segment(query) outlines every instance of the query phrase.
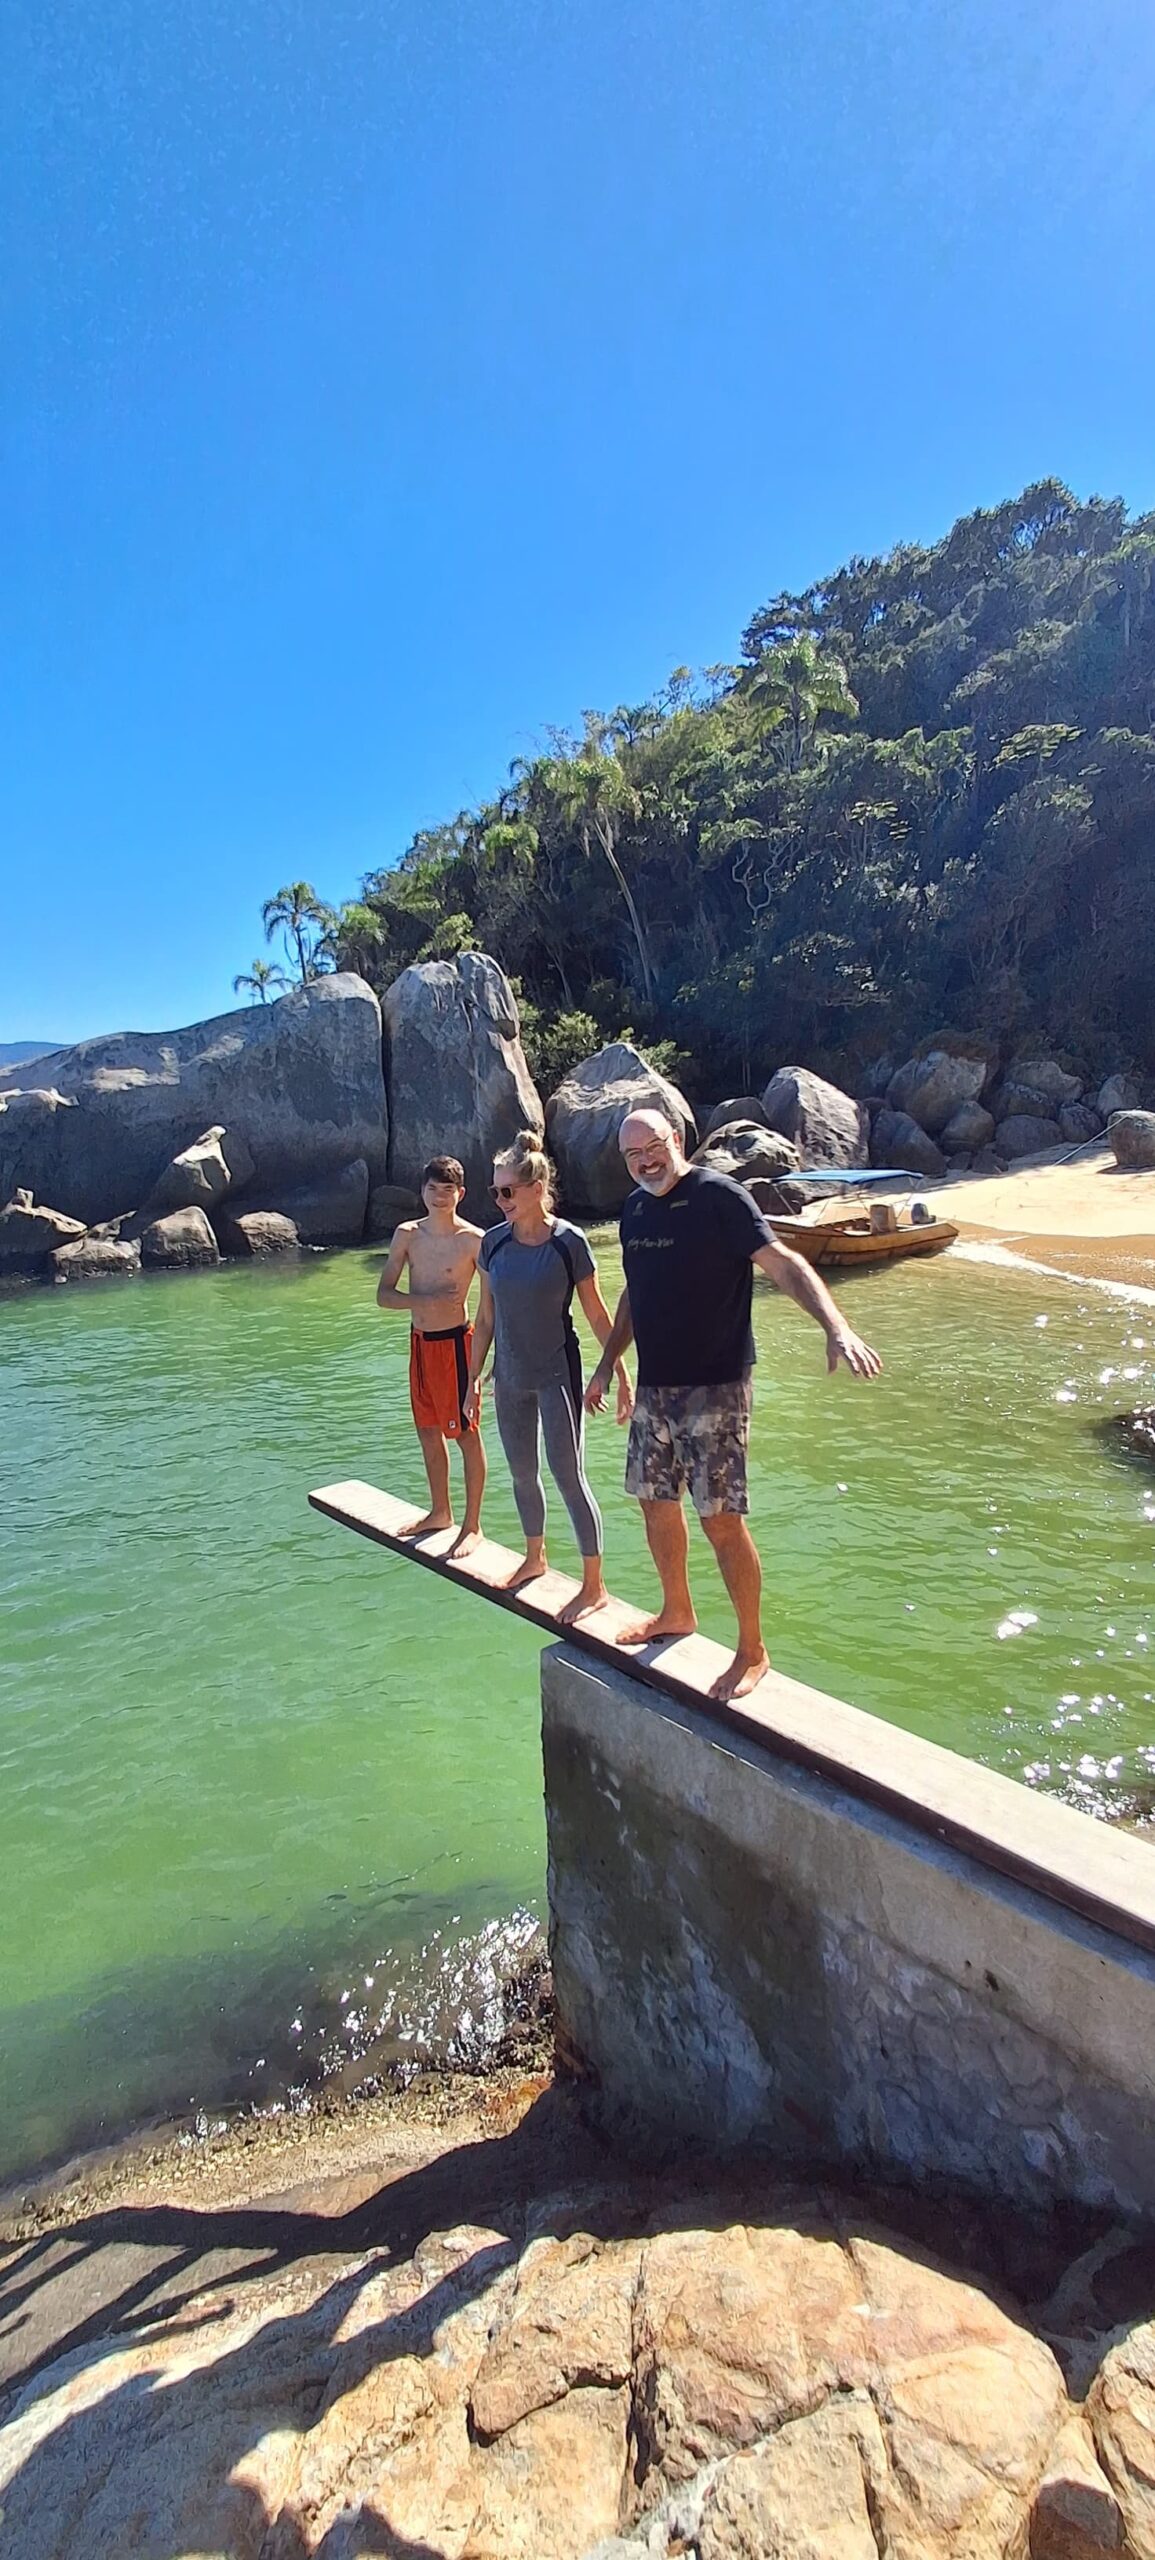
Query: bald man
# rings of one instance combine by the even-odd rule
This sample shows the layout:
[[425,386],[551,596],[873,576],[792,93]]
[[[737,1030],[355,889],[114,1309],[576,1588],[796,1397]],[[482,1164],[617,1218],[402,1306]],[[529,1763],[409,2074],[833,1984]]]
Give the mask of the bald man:
[[739,1641],[732,1661],[714,1684],[712,1695],[725,1700],[746,1696],[770,1668],[761,1630],[761,1562],[746,1524],[748,1445],[754,1348],[751,1319],[754,1265],[820,1325],[826,1337],[828,1371],[843,1363],[860,1379],[879,1375],[881,1360],[850,1328],[814,1268],[777,1241],[749,1193],[725,1176],[687,1161],[679,1134],[661,1114],[646,1109],[627,1117],[618,1142],[635,1186],[622,1211],[620,1230],[626,1282],[609,1339],[586,1392],[587,1407],[600,1409],[616,1362],[633,1338],[637,1348],[637,1395],[627,1454],[626,1490],[640,1499],[649,1547],[661,1581],[662,1608],[618,1639],[639,1644],[693,1632],[697,1624],[688,1582],[688,1536],[683,1500],[688,1491],[714,1552],[737,1617]]

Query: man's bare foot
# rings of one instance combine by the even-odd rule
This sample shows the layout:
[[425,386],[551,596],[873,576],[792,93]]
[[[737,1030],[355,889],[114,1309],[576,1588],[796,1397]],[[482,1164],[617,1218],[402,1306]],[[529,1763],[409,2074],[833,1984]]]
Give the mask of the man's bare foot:
[[539,1560],[523,1559],[506,1581],[503,1587],[510,1591],[515,1591],[531,1581],[544,1575],[548,1569],[544,1556]]
[[698,1624],[692,1611],[683,1620],[670,1616],[663,1610],[653,1616],[637,1622],[618,1632],[614,1640],[620,1645],[637,1646],[663,1640],[673,1640],[694,1633]]
[[449,1552],[454,1559],[459,1560],[472,1554],[482,1543],[482,1532],[480,1528],[463,1527]]
[[743,1697],[751,1692],[771,1669],[769,1658],[764,1648],[754,1655],[737,1652],[732,1661],[711,1685],[709,1696],[718,1701],[730,1701]]
[[453,1514],[431,1511],[425,1515],[411,1522],[398,1534],[404,1538],[415,1538],[434,1531],[450,1529],[454,1526]]
[[608,1603],[609,1594],[601,1581],[594,1587],[588,1588],[584,1587],[557,1612],[558,1623],[564,1625],[574,1625],[580,1618],[593,1613]]

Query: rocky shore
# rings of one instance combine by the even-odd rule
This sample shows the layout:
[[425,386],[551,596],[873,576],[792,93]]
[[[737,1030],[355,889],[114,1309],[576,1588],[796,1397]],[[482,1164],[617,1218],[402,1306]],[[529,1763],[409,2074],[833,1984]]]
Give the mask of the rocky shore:
[[0,2233],[0,2303],[9,2364],[0,2402],[0,2501],[6,2538],[21,2560],[76,2560],[81,2550],[125,2560],[359,2560],[380,2552],[443,2560],[921,2560],[1150,2560],[1155,2543],[1149,2452],[1155,2408],[1151,2243],[1086,2215],[1036,2224],[957,2203],[816,2180],[803,2190],[766,2171],[735,2184],[694,2163],[658,2178],[623,2168],[592,2142],[572,2086],[541,2071],[426,2083],[398,2097],[129,2158],[36,2204]]

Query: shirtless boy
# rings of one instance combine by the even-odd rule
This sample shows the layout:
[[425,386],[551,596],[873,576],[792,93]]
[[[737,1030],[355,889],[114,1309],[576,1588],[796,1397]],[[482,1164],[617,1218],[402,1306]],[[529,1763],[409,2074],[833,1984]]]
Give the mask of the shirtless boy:
[[[424,1167],[421,1195],[428,1215],[398,1227],[377,1288],[377,1305],[411,1316],[410,1389],[413,1413],[429,1483],[430,1509],[405,1532],[413,1536],[454,1526],[450,1489],[448,1442],[453,1439],[460,1446],[464,1468],[465,1518],[452,1552],[464,1556],[478,1545],[486,1466],[478,1422],[465,1419],[464,1404],[468,1392],[472,1330],[465,1307],[484,1231],[457,1215],[466,1184],[462,1164],[451,1156],[437,1156]],[[408,1269],[407,1290],[397,1284]]]

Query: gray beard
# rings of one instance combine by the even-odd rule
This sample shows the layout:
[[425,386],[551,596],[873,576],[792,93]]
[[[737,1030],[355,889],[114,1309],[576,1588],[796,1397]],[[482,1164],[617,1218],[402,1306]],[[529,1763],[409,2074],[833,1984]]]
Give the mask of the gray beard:
[[635,1178],[639,1187],[650,1196],[661,1197],[676,1186],[676,1181],[671,1180],[647,1178],[639,1174]]

